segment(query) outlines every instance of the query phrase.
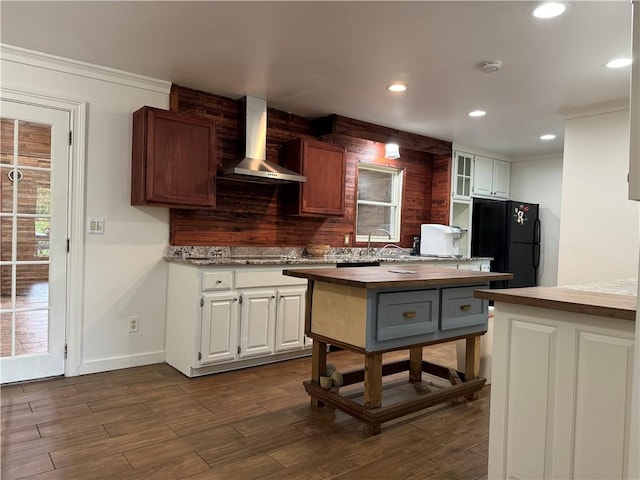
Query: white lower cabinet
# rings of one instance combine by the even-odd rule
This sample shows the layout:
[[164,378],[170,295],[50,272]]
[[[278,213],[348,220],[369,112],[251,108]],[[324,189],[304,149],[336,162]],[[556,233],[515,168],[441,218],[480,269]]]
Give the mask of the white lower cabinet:
[[241,293],[240,344],[239,357],[244,358],[259,355],[267,355],[273,353],[274,349],[274,344],[276,305],[276,291],[273,289],[254,289]]
[[475,271],[490,272],[490,260],[471,260],[466,262],[458,264],[458,269],[465,270]]
[[628,478],[625,468],[629,436],[634,343],[634,322],[583,314],[579,314],[496,302],[494,319],[488,479],[615,479]]
[[295,349],[299,349],[305,346],[304,337],[304,326],[305,304],[306,287],[291,287],[279,289],[277,293],[276,337],[275,344],[275,351],[280,352]]
[[292,358],[310,355],[310,344],[305,342],[304,329],[306,280],[282,275],[283,267],[244,267],[236,269],[194,266],[170,262],[167,302],[166,362],[188,376],[194,376],[230,370]]
[[234,291],[222,293],[207,293],[203,294],[202,330],[199,356],[199,360],[201,365],[223,361],[234,360],[237,354],[238,311],[239,303],[239,295]]

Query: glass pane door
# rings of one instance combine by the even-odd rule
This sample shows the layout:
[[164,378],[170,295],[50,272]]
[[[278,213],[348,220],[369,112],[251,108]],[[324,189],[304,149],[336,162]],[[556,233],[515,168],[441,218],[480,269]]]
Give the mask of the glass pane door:
[[[64,344],[66,275],[62,275],[63,283],[54,289],[59,292],[56,299],[51,298],[51,273],[59,269],[66,271],[66,244],[66,230],[68,145],[69,113],[61,111],[3,101],[0,122],[0,358],[2,362],[1,379],[3,383],[60,374],[64,371]],[[56,201],[52,195],[53,179],[58,179],[63,192]],[[59,172],[54,174],[54,158]],[[57,239],[52,246],[52,232]],[[60,161],[57,165],[56,151]],[[54,256],[59,260],[52,263]],[[47,365],[53,361],[55,366]]]

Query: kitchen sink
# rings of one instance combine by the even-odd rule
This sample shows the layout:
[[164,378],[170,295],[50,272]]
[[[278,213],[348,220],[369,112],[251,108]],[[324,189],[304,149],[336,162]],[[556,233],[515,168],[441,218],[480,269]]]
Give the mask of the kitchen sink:
[[401,255],[381,255],[376,257],[382,260],[390,260],[403,259],[407,259],[411,260],[416,258],[416,256],[415,256],[403,254]]
[[335,265],[339,268],[348,267],[359,267],[376,266],[380,266],[380,261],[365,261],[361,262],[346,262],[338,263]]
[[227,258],[234,259],[270,259],[291,258],[289,257],[290,256],[273,254],[273,255],[266,254],[264,255],[232,255]]

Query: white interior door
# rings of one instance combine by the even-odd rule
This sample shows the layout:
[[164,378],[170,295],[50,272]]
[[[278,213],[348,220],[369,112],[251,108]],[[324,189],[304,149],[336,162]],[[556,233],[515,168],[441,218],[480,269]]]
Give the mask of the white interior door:
[[15,102],[3,99],[1,103],[0,184],[0,322],[1,329],[0,348],[0,383],[5,383],[64,374],[67,282],[68,195],[70,113],[67,111]]

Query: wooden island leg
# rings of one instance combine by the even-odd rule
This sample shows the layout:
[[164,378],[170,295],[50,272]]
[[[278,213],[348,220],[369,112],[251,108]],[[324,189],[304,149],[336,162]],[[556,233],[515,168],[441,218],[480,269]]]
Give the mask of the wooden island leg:
[[365,367],[364,390],[364,406],[367,408],[377,408],[381,406],[382,392],[382,353],[365,353]]
[[[480,369],[480,335],[466,338],[465,367],[465,380],[468,381],[479,377]],[[478,392],[476,391],[464,396],[469,400],[474,400],[478,398]]]
[[[382,401],[382,353],[365,353],[365,360],[364,383],[364,398],[363,407],[372,409],[381,407]],[[364,434],[373,435],[379,434],[381,430],[381,426],[380,422],[366,422],[364,429]]]
[[[320,383],[320,376],[326,376],[326,362],[327,344],[314,339],[312,346],[312,365],[311,380],[319,385]],[[312,397],[311,401],[311,405],[315,407],[323,407],[325,403]]]
[[416,347],[410,347],[409,374],[409,381],[413,383],[421,381],[422,377],[422,357],[423,349],[421,345]]

